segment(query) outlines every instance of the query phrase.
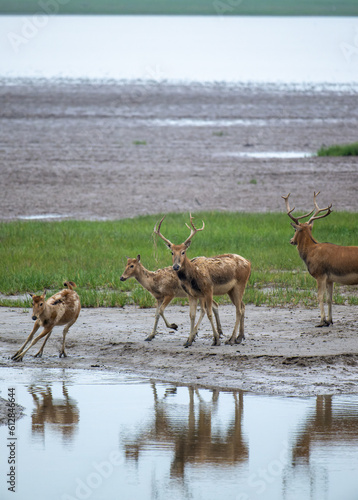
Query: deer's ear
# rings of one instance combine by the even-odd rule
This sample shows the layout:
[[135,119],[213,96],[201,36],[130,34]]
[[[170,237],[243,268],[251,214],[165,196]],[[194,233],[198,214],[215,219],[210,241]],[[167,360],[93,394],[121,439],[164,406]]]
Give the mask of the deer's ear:
[[137,257],[138,262],[140,262],[140,254],[138,254]]
[[189,240],[189,241],[185,243],[186,248],[190,248],[189,247],[191,244],[191,240]]

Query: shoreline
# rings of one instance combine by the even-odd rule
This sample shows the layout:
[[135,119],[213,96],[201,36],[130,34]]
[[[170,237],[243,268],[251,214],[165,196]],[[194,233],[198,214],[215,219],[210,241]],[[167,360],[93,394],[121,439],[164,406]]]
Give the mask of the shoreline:
[[211,346],[212,334],[209,322],[205,317],[195,343],[189,348],[183,347],[189,322],[187,306],[168,306],[167,316],[179,325],[179,331],[167,330],[160,321],[157,336],[150,342],[144,341],[154,322],[154,308],[140,309],[134,306],[127,306],[122,309],[83,309],[78,320],[67,335],[66,348],[68,357],[59,359],[58,352],[62,336],[61,329],[56,328],[47,344],[42,358],[33,358],[42,343],[32,347],[22,362],[16,363],[10,359],[29,334],[31,325],[29,314],[13,308],[0,308],[0,322],[5,333],[1,336],[0,343],[1,348],[0,369],[49,368],[64,369],[94,370],[98,373],[116,373],[184,385],[194,385],[200,387],[214,387],[224,390],[240,390],[260,394],[288,396],[310,396],[331,394],[358,394],[357,378],[358,374],[358,340],[355,324],[356,308],[352,306],[334,306],[335,325],[327,328],[316,328],[313,323],[317,317],[317,309],[287,308],[277,309],[247,305],[245,318],[246,328],[246,340],[240,345],[229,346],[224,344],[232,328],[234,313],[232,305],[224,305],[219,308],[225,336],[220,346]]

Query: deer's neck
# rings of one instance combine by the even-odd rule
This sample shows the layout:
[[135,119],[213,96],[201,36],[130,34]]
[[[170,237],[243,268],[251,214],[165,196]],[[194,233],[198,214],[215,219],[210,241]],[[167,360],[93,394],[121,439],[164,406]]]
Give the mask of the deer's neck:
[[318,242],[313,238],[310,232],[311,231],[302,231],[299,236],[297,243],[297,246],[300,257],[304,260],[305,264],[307,261],[310,251],[316,246]]
[[196,271],[195,266],[191,263],[187,257],[186,257],[181,267],[177,273],[178,277],[185,292],[192,296],[196,296],[201,295],[202,291],[202,287],[200,281],[200,277]]
[[150,271],[143,267],[141,267],[139,272],[138,272],[136,276],[136,280],[146,289],[149,291],[151,287],[153,280],[153,275],[154,273]]

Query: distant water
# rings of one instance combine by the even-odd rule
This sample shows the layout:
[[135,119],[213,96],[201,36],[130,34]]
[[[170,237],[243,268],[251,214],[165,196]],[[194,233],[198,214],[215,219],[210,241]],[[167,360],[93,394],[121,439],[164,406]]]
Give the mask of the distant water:
[[238,82],[318,84],[335,84],[356,85],[358,80],[358,19],[346,17],[234,17],[116,16],[50,16],[43,13],[36,16],[0,16],[0,78],[14,77],[45,78],[108,79],[197,82]]

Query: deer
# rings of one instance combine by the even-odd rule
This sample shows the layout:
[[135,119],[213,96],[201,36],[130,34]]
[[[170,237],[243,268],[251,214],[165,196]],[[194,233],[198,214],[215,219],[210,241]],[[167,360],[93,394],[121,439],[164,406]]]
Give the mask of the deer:
[[[177,330],[178,326],[174,323],[169,323],[164,315],[164,311],[174,297],[187,297],[187,293],[183,289],[176,273],[171,266],[163,268],[153,272],[145,268],[142,264],[140,254],[135,258],[127,258],[127,263],[124,271],[119,281],[125,281],[130,278],[135,278],[145,289],[151,293],[156,300],[157,304],[156,308],[154,325],[151,334],[146,337],[144,341],[151,341],[155,336],[160,315],[162,317],[167,328]],[[216,301],[213,305],[213,311],[215,316],[219,334],[222,335],[222,330]],[[205,314],[205,305],[203,301],[200,302],[201,310],[201,314],[195,327],[196,335],[201,322]]]
[[[14,361],[22,361],[27,351],[41,339],[46,337],[40,349],[34,357],[42,357],[44,348],[55,326],[64,326],[62,346],[59,357],[67,357],[65,350],[65,339],[70,327],[75,323],[80,313],[81,308],[80,299],[77,293],[73,289],[77,285],[72,281],[67,281],[63,284],[66,288],[56,293],[46,300],[46,289],[41,295],[29,294],[32,299],[33,305],[32,318],[35,322],[33,329],[25,342],[12,358]],[[35,334],[42,325],[43,331],[33,340]]]
[[[236,322],[231,336],[225,344],[240,344],[244,338],[244,318],[245,306],[242,300],[251,272],[251,262],[237,254],[225,254],[212,257],[197,257],[190,260],[187,256],[187,251],[195,234],[205,229],[204,221],[202,228],[197,229],[194,224],[192,215],[190,213],[190,220],[191,228],[187,223],[186,225],[190,231],[190,235],[182,244],[176,245],[169,241],[160,231],[165,215],[154,228],[154,233],[161,238],[172,253],[172,266],[178,277],[182,287],[189,296],[190,334],[184,346],[187,347],[191,346],[195,336],[195,327],[196,299],[204,299],[205,307],[213,332],[213,346],[220,346],[220,336],[215,327],[212,315],[213,296],[228,294],[236,309]],[[238,337],[237,331],[240,324]]]
[[[327,327],[333,323],[332,316],[332,306],[333,286],[334,282],[346,285],[358,285],[358,246],[343,246],[330,243],[319,243],[312,235],[312,230],[314,221],[328,216],[332,211],[332,204],[324,208],[319,208],[317,201],[317,197],[320,192],[314,192],[314,208],[311,212],[295,218],[292,213],[296,208],[290,209],[289,202],[290,193],[286,196],[281,196],[285,201],[287,214],[293,221],[291,224],[295,230],[295,234],[290,241],[291,244],[297,246],[298,252],[301,258],[306,264],[308,272],[317,281],[318,298],[320,313],[320,322],[316,327]],[[327,296],[328,310],[328,317],[325,316],[324,303],[324,299],[325,291]],[[300,222],[300,220],[309,217],[311,218],[306,222]]]

